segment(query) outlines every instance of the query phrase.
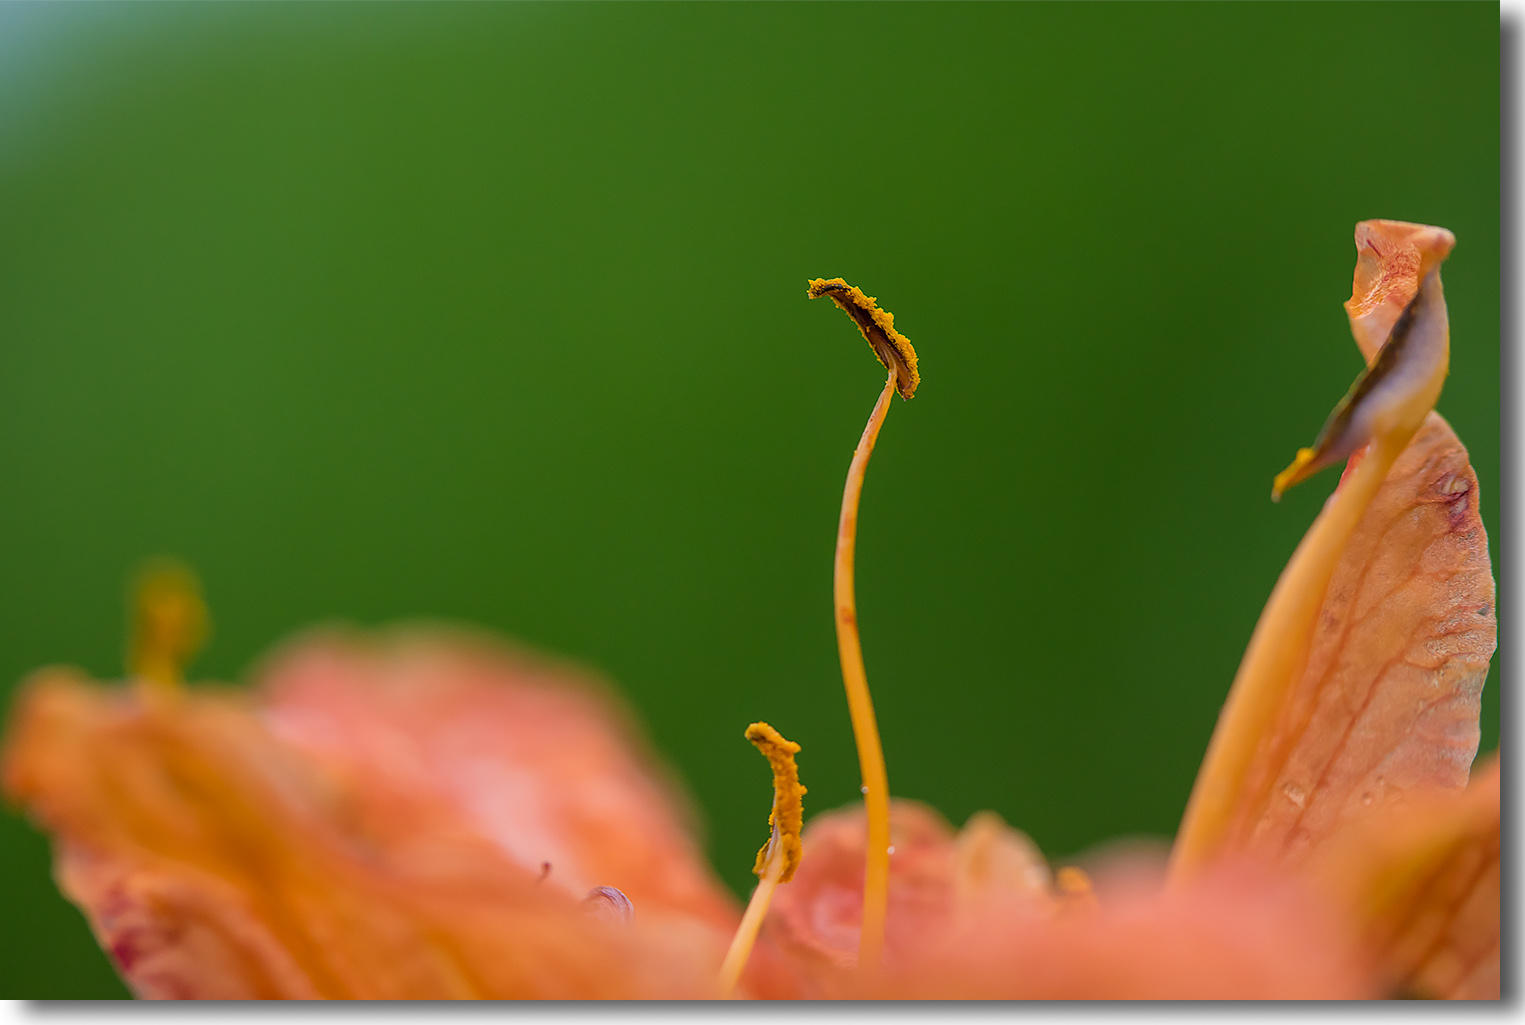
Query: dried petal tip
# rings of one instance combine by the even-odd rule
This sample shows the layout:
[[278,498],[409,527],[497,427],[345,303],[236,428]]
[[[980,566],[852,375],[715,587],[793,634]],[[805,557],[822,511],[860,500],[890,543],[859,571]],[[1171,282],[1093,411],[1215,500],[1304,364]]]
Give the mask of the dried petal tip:
[[181,563],[167,559],[157,559],[145,565],[134,580],[130,600],[131,617],[128,668],[133,676],[167,688],[173,688],[181,682],[183,669],[204,643],[208,630],[208,618],[198,579],[192,571]]
[[1353,332],[1369,364],[1331,414],[1311,449],[1300,450],[1292,464],[1275,478],[1273,500],[1289,487],[1350,456],[1372,440],[1383,439],[1400,450],[1435,405],[1449,366],[1449,328],[1439,268],[1454,247],[1455,237],[1444,228],[1381,220],[1362,222],[1355,230],[1358,254],[1351,299],[1345,304]]
[[909,340],[894,329],[892,314],[879,308],[874,299],[840,278],[810,280],[807,292],[809,299],[827,295],[853,319],[883,365],[896,374],[896,389],[903,399],[911,399],[919,383],[916,354]]
[[766,722],[750,724],[744,736],[767,757],[774,774],[775,797],[769,821],[773,831],[769,841],[759,852],[754,868],[756,875],[763,876],[777,847],[783,858],[783,868],[778,882],[791,881],[800,861],[803,820],[802,796],[808,791],[800,784],[794,756],[800,751],[800,745],[786,739]]
[[1399,221],[1375,219],[1357,223],[1354,234],[1358,257],[1353,279],[1352,296],[1344,305],[1354,334],[1364,356],[1370,362],[1386,340],[1402,311],[1414,298],[1424,277],[1433,266],[1445,260],[1455,245],[1455,235],[1445,228]]

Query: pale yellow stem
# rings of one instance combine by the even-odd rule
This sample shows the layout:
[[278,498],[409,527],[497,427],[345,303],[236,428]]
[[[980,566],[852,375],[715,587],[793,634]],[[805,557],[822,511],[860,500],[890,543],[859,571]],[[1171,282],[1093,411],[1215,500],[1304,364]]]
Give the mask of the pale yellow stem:
[[719,974],[720,996],[726,999],[731,997],[750,956],[770,904],[773,893],[779,882],[784,868],[785,860],[779,853],[776,832],[772,850],[765,870],[758,885],[755,889],[723,962]]
[[1284,569],[1257,624],[1229,694],[1192,793],[1171,855],[1170,880],[1177,883],[1200,869],[1224,846],[1232,816],[1242,800],[1246,776],[1259,743],[1307,662],[1310,639],[1329,584],[1345,546],[1413,432],[1377,438],[1322,511]]
[[890,830],[890,808],[886,766],[864,666],[857,622],[854,583],[854,557],[859,502],[867,466],[891,400],[896,392],[897,373],[892,369],[856,448],[844,490],[834,568],[835,620],[843,678],[860,765],[867,820],[866,861],[859,954],[859,969],[876,970],[882,955],[888,894]]

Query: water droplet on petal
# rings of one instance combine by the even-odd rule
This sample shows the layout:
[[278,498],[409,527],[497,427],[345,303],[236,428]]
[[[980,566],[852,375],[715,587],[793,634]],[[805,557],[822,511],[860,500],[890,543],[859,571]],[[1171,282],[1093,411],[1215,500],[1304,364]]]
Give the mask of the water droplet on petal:
[[1371,806],[1374,802],[1374,796],[1371,792],[1362,793],[1361,801],[1364,806]]
[[893,855],[897,849],[892,845],[888,847],[888,854]]
[[870,791],[866,784],[865,785],[860,786],[860,792],[865,795]]
[[1301,809],[1305,807],[1307,798],[1306,791],[1299,784],[1289,782],[1281,789],[1284,794],[1297,808]]

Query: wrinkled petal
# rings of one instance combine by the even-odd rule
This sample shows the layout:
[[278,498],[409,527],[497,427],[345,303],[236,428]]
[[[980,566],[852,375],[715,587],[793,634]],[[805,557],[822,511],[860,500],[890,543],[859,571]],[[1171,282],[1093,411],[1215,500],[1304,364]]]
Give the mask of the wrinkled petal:
[[1459,999],[1498,999],[1500,995],[1500,762],[1495,754],[1477,773],[1460,799],[1434,794],[1370,817],[1334,848],[1322,853],[1315,868],[1335,898],[1348,905],[1357,919],[1365,924],[1367,946],[1379,953],[1394,988],[1419,995]]
[[[450,802],[398,787],[392,777],[337,771],[343,760],[323,761],[273,733],[254,713],[254,699],[243,693],[190,692],[173,702],[144,704],[122,688],[103,688],[54,670],[33,678],[18,701],[5,751],[5,788],[59,844],[59,884],[85,911],[99,938],[136,992],[146,996],[421,998],[464,997],[670,997],[710,995],[728,931],[655,898],[626,923],[586,913],[579,896],[541,880],[541,871],[521,864]],[[575,750],[574,723],[565,716],[558,723]],[[554,760],[538,784],[555,792]],[[623,779],[610,785],[617,800],[632,784]],[[610,721],[595,715],[590,730]]]
[[1462,445],[1442,418],[1432,412],[1392,469],[1347,546],[1327,590],[1304,670],[1255,755],[1230,830],[1230,843],[1296,861],[1366,811],[1422,789],[1462,789],[1478,747],[1481,692],[1496,643],[1494,592],[1485,531],[1478,513],[1478,483]]

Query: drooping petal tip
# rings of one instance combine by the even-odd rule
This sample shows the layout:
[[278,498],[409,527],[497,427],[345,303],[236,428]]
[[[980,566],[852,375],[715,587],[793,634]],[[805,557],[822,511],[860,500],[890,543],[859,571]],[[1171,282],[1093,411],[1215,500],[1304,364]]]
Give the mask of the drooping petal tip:
[[1331,413],[1311,448],[1303,449],[1273,483],[1273,501],[1287,488],[1348,457],[1372,441],[1385,443],[1394,453],[1403,446],[1438,399],[1449,367],[1449,326],[1438,266],[1454,247],[1455,237],[1444,228],[1391,221],[1366,221],[1356,226],[1358,257],[1351,299],[1346,304],[1352,331],[1368,364]]
[[1351,298],[1344,303],[1356,341],[1369,363],[1386,340],[1399,316],[1415,296],[1424,277],[1434,266],[1447,258],[1455,244],[1455,234],[1442,227],[1392,220],[1374,219],[1357,223],[1354,234],[1358,257],[1354,273]]

